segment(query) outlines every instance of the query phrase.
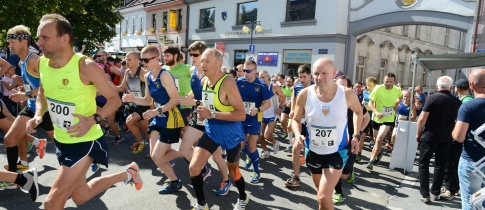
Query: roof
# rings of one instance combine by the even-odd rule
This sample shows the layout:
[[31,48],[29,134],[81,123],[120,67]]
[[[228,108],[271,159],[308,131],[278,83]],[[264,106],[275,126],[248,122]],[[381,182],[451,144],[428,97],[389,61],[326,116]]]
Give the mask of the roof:
[[464,68],[485,66],[485,53],[479,52],[477,53],[470,53],[450,54],[428,55],[417,55],[416,58],[417,63],[429,70],[440,70],[451,69]]

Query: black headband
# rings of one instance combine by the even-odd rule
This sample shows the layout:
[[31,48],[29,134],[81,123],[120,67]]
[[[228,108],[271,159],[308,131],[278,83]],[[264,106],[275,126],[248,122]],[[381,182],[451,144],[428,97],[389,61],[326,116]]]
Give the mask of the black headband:
[[25,40],[30,40],[31,38],[31,36],[27,34],[7,34],[7,39]]

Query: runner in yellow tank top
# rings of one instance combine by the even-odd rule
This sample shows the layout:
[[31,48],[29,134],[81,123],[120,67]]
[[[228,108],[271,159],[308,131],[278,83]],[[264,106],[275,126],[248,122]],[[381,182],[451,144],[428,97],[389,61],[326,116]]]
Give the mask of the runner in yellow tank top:
[[[45,209],[63,209],[69,196],[78,205],[82,204],[114,184],[123,181],[134,184],[137,190],[141,189],[142,183],[137,164],[133,162],[125,170],[112,175],[96,178],[87,183],[86,178],[86,173],[92,163],[97,162],[107,166],[108,160],[108,149],[104,140],[98,124],[102,119],[115,111],[122,104],[116,92],[108,83],[104,76],[103,70],[93,61],[73,53],[74,33],[69,21],[61,15],[55,14],[47,14],[42,17],[38,30],[39,44],[43,51],[45,56],[40,64],[39,69],[41,76],[39,91],[37,96],[35,116],[27,122],[27,130],[31,133],[35,132],[35,128],[42,122],[42,116],[48,108],[55,128],[56,148],[58,158],[61,168],[44,203]],[[97,90],[108,99],[106,105],[95,114],[95,90]]]

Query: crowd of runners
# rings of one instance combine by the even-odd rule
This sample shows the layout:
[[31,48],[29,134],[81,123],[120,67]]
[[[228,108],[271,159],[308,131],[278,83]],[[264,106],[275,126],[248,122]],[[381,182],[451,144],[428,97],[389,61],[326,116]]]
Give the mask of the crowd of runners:
[[[354,163],[363,161],[362,152],[365,140],[369,139],[372,152],[367,163],[367,169],[372,170],[378,165],[383,153],[382,146],[394,149],[399,121],[417,121],[418,129],[416,139],[419,143],[419,166],[422,201],[428,203],[437,199],[452,199],[460,191],[463,209],[471,209],[470,195],[479,189],[483,178],[473,172],[475,163],[485,156],[485,150],[478,141],[485,139],[485,69],[473,70],[468,80],[459,80],[453,85],[460,100],[451,95],[453,80],[445,75],[437,80],[437,93],[428,95],[418,86],[409,90],[396,83],[396,76],[390,72],[385,75],[381,85],[374,76],[353,84],[351,80],[337,71],[331,58],[320,58],[311,65],[300,65],[296,78],[280,74],[273,76],[250,60],[228,72],[222,71],[223,57],[221,52],[200,41],[192,43],[188,48],[192,65],[184,65],[184,57],[178,47],[150,45],[143,48],[140,53],[130,51],[123,60],[113,58],[104,51],[99,51],[92,58],[73,52],[74,33],[68,20],[57,14],[46,14],[40,21],[36,41],[27,27],[19,25],[7,30],[7,38],[11,52],[20,58],[19,64],[12,64],[0,58],[0,73],[4,89],[0,109],[0,128],[6,133],[4,140],[7,158],[6,171],[0,171],[0,189],[20,188],[31,195],[34,202],[39,195],[37,170],[29,167],[26,153],[35,147],[40,159],[44,158],[46,145],[54,142],[60,167],[58,174],[44,202],[45,209],[63,209],[69,197],[79,206],[118,182],[134,185],[137,191],[144,187],[138,165],[134,162],[126,166],[126,170],[86,181],[87,170],[96,171],[100,165],[108,166],[108,144],[118,145],[126,139],[121,138],[120,132],[131,132],[134,138],[130,155],[139,155],[148,146],[148,156],[168,180],[159,190],[159,194],[170,194],[182,189],[182,183],[173,169],[173,160],[183,158],[189,165],[188,169],[195,194],[193,209],[209,209],[209,204],[218,201],[206,201],[204,194],[204,180],[213,172],[207,160],[212,157],[222,178],[217,194],[224,197],[234,185],[240,194],[233,209],[245,209],[251,199],[245,188],[247,182],[256,183],[265,175],[259,169],[260,161],[278,153],[286,140],[290,142],[284,151],[291,153],[292,171],[285,183],[285,187],[292,188],[301,187],[300,169],[303,164],[309,169],[317,192],[316,199],[320,209],[330,209],[344,202],[342,182],[352,184],[355,178]],[[431,193],[429,187],[429,161],[435,153],[435,171]],[[242,177],[239,160],[244,159],[244,167],[253,171],[250,177]],[[273,133],[279,124],[284,134],[283,139],[276,139]],[[38,139],[35,132],[40,128],[46,131],[48,139]],[[112,131],[114,139],[104,137]],[[21,70],[19,75],[14,74],[17,67]],[[171,146],[180,141],[179,148]],[[17,103],[22,110],[16,110]]]

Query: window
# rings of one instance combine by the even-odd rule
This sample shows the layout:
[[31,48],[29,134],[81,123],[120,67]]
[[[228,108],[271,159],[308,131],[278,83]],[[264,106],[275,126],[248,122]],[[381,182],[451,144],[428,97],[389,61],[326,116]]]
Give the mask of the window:
[[140,25],[139,30],[142,31],[143,29],[143,17],[138,18],[140,19]]
[[177,12],[178,16],[177,20],[177,24],[176,29],[180,30],[182,27],[182,9],[178,9]]
[[403,26],[402,35],[404,36],[408,36],[409,26]]
[[129,25],[128,19],[127,21],[126,19],[125,26],[125,31],[124,32],[128,33]]
[[421,27],[422,26],[418,25],[416,27],[415,35],[415,39],[419,39],[418,40],[420,39],[420,35]]
[[238,10],[237,21],[236,25],[243,25],[248,21],[253,21],[257,20],[257,14],[258,10],[257,5],[258,2],[256,1],[252,1],[254,2],[247,2],[238,4]]
[[404,75],[405,69],[405,62],[399,62],[397,79],[398,83],[404,84],[404,77],[405,73]]
[[236,66],[240,64],[244,64],[245,60],[245,57],[248,52],[248,50],[235,50],[234,57],[234,65],[232,66]]
[[427,81],[427,77],[428,75],[426,70],[424,68],[422,71],[422,79],[421,84],[425,85],[426,87]]
[[444,46],[447,47],[449,46],[450,33],[450,29],[447,28],[445,32],[445,37]]
[[135,18],[133,18],[132,21],[132,33],[134,34],[136,30],[135,25]]
[[364,81],[365,77],[364,72],[366,60],[366,57],[363,57],[359,56],[356,71],[356,81]]
[[168,13],[166,10],[164,13],[163,11],[162,22],[162,28],[166,28],[167,30],[168,26],[168,21],[167,23],[168,19]]
[[156,29],[156,14],[152,14],[152,28]]
[[213,7],[213,8],[200,9],[200,16],[199,21],[200,19],[199,25],[199,29],[210,28],[214,28],[215,16],[215,8]]
[[286,19],[286,21],[291,21],[310,20],[315,20],[316,0],[287,0]]
[[383,81],[384,77],[386,73],[387,61],[386,59],[382,59],[380,63],[379,73],[378,78],[379,76],[378,81]]

